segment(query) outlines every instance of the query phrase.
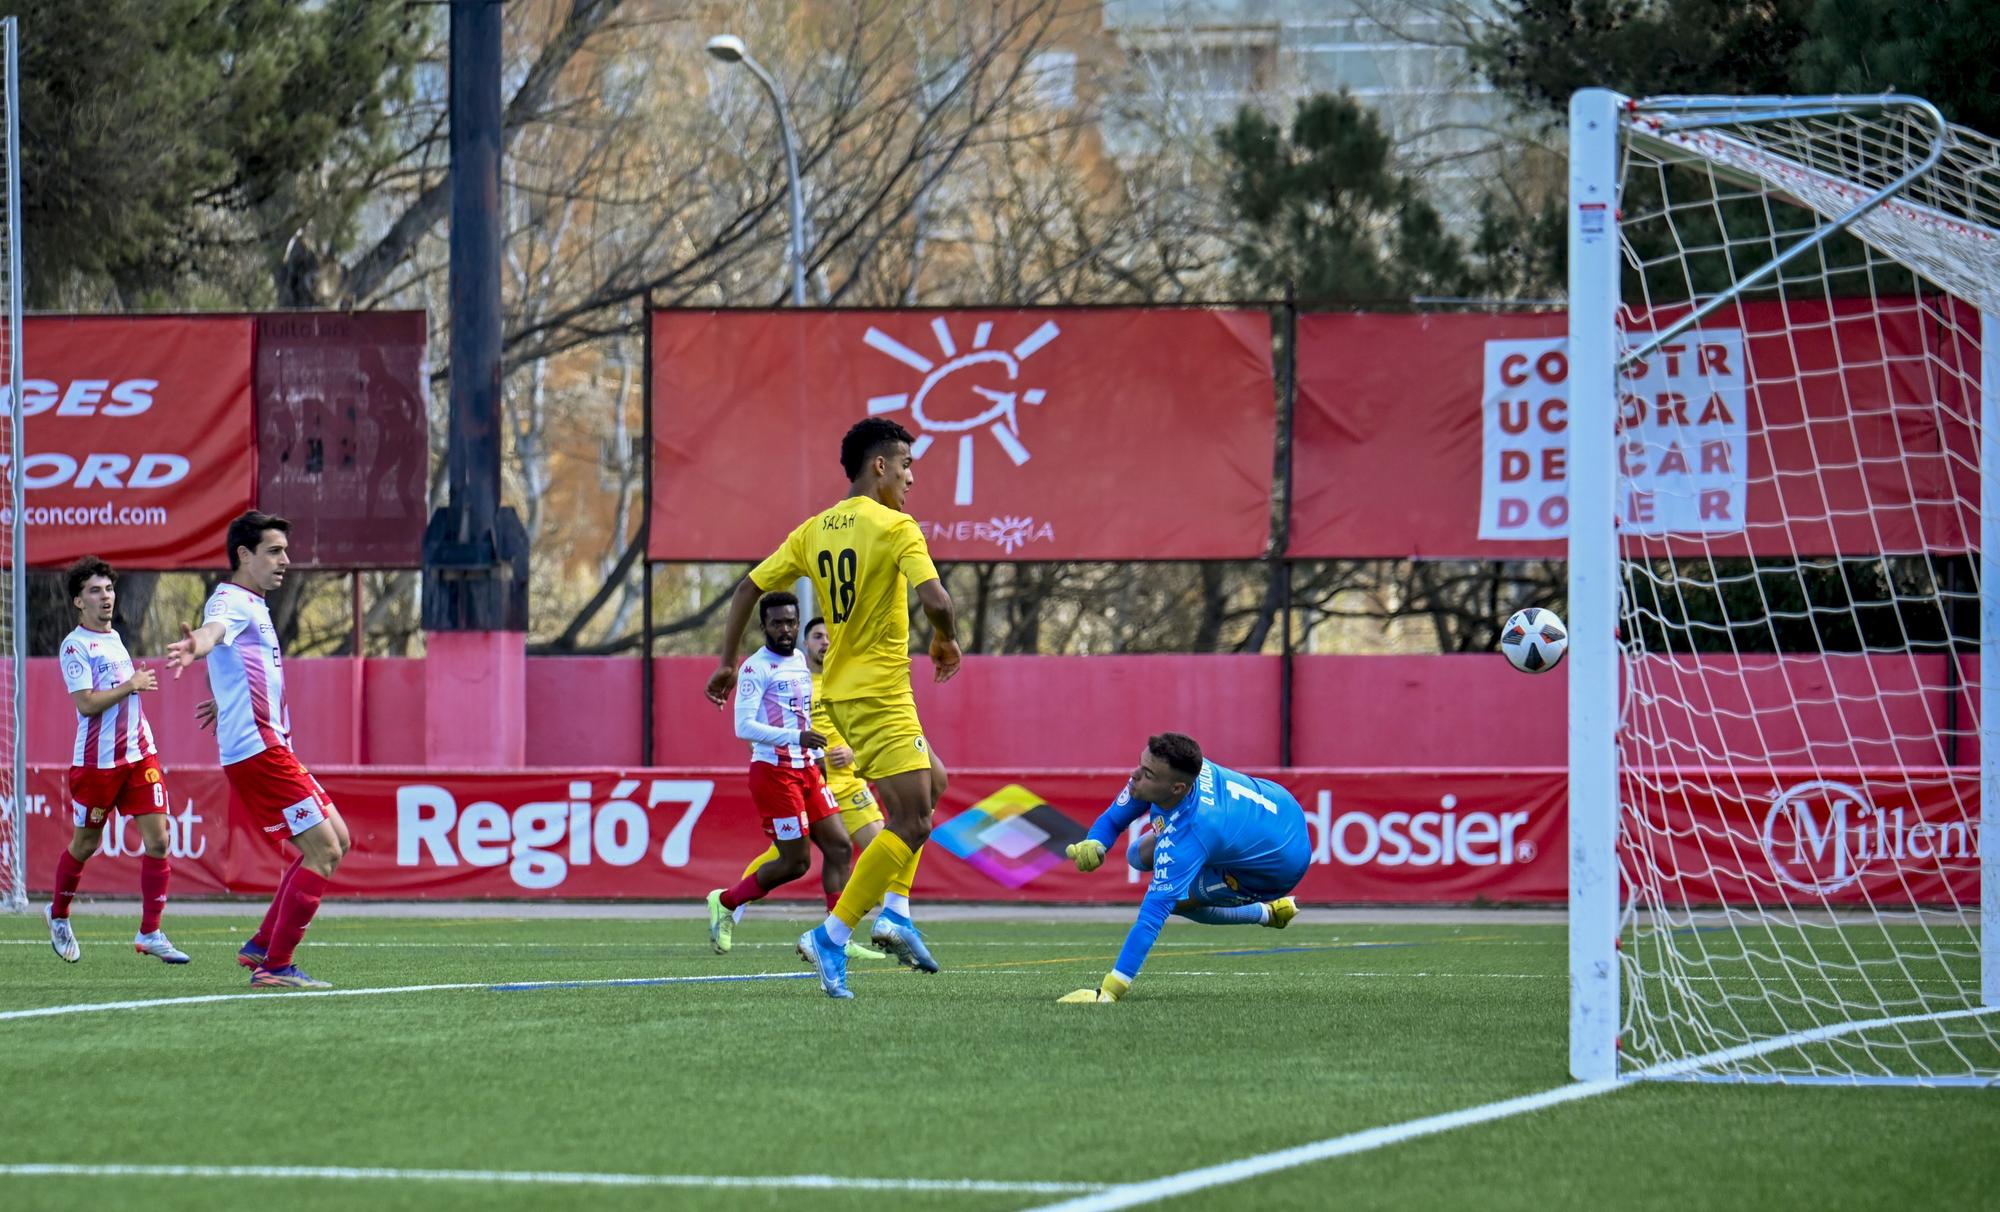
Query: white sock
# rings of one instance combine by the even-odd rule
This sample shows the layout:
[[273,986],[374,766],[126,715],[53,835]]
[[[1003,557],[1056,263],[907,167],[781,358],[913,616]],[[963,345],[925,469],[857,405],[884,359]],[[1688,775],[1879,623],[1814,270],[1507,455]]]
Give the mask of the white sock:
[[824,924],[824,928],[831,942],[837,947],[843,947],[852,939],[853,929],[835,915],[829,914]]
[[747,903],[738,905],[732,912],[732,921],[736,923],[740,923],[747,907]]
[[910,901],[907,895],[891,891],[884,894],[883,907],[886,911],[896,913],[907,919],[911,917]]
[[1260,924],[1268,924],[1272,919],[1272,911],[1270,903],[1260,903],[1259,907],[1261,911]]

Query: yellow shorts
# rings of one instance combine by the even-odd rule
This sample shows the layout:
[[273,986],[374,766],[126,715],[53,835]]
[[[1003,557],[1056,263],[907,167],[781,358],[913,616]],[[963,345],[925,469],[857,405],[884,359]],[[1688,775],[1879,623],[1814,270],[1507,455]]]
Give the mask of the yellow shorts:
[[842,822],[850,836],[869,823],[883,820],[883,814],[867,784],[852,774],[853,766],[832,769],[825,785],[839,807]]
[[856,758],[852,771],[871,782],[932,766],[932,755],[909,691],[895,696],[827,702],[828,712],[838,733],[854,750]]

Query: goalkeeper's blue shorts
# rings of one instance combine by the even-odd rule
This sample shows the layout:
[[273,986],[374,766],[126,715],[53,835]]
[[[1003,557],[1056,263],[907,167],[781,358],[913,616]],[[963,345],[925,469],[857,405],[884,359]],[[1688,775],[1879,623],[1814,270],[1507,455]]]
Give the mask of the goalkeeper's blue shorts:
[[1202,904],[1223,907],[1239,906],[1275,900],[1290,894],[1303,878],[1310,860],[1310,850],[1301,846],[1299,854],[1281,855],[1281,861],[1251,869],[1206,867],[1198,874],[1186,898]]

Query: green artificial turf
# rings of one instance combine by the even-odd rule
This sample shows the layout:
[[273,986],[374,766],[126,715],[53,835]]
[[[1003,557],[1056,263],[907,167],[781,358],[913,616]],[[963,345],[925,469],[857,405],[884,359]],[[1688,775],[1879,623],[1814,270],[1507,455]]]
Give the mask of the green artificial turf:
[[[272,992],[238,1000],[0,1020],[0,1164],[250,1165],[1125,1184],[1561,1086],[1566,1082],[1566,935],[1550,925],[1314,925],[1309,914],[1285,931],[1172,924],[1128,1000],[1115,1006],[1056,1006],[1057,995],[1097,981],[1125,933],[1118,923],[936,922],[926,931],[946,972],[930,977],[856,961],[853,1003],[825,1000],[791,952],[799,922],[768,911],[741,925],[733,954],[713,956],[700,921],[322,918],[298,960],[343,991],[463,983],[479,988],[324,998]],[[2000,1181],[2000,1091],[1638,1084],[1603,1096],[1185,1195],[1164,1206],[1404,1208],[1992,1206]],[[557,1208],[1026,1208],[1069,1197],[1061,1193],[715,1187],[629,1188],[373,1179],[0,1175],[0,1208]],[[0,916],[0,1010],[249,992],[232,956],[257,911],[236,917],[170,916],[167,929],[195,962],[174,968],[132,954],[130,920],[79,914],[83,963],[58,962],[38,916]],[[507,990],[496,984],[768,975],[771,979]]]

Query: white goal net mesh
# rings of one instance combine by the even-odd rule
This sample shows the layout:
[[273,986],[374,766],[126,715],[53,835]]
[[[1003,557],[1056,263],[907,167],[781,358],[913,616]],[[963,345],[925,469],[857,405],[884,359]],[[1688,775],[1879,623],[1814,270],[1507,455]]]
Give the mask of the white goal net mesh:
[[[1726,1080],[1975,1082],[2000,1080],[2000,1016],[1982,1006],[1980,937],[1981,321],[2000,304],[2000,148],[1979,134],[1944,126],[1921,104],[1813,105],[1661,98],[1628,106],[1620,149],[1621,342],[1617,475],[1621,558],[1619,751],[1623,1072]],[[1913,179],[1846,229],[1812,241],[1908,174]]]

